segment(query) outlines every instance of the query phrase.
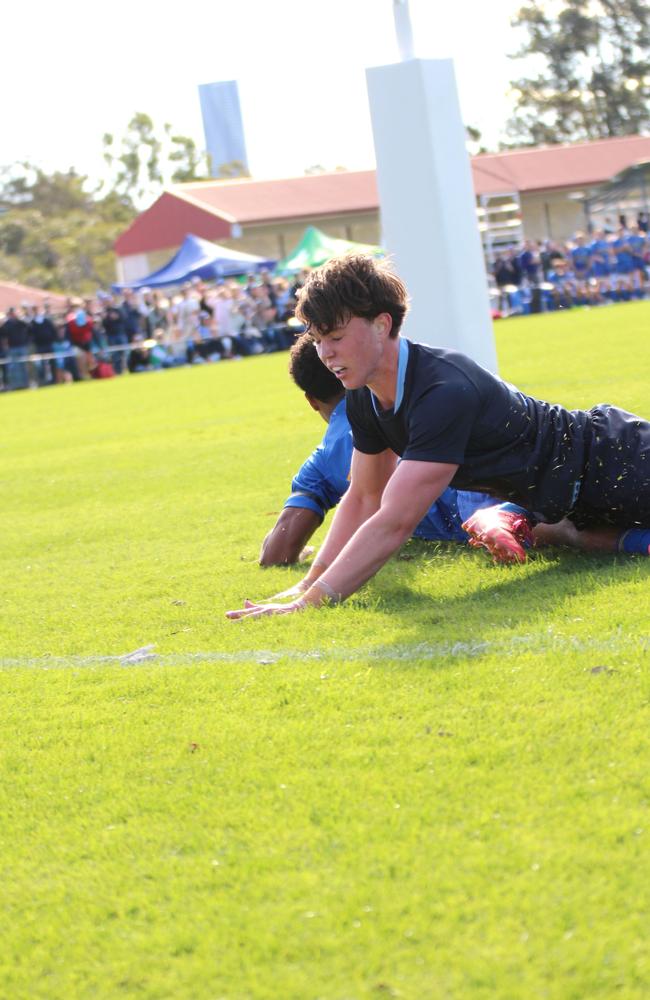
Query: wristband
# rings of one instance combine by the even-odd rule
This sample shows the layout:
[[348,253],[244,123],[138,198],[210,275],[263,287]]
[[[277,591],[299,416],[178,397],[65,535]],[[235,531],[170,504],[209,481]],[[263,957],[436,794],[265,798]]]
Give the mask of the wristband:
[[342,599],[342,595],[338,593],[325,581],[320,578],[313,582],[312,586],[322,589],[330,603],[336,604],[340,603]]
[[321,559],[317,556],[312,564],[312,569],[318,567],[323,567],[323,569],[327,569],[330,564]]

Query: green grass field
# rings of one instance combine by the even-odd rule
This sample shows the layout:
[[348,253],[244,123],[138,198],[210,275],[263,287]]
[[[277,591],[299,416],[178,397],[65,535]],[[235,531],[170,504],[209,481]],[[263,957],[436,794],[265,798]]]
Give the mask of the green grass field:
[[[0,841],[0,996],[9,1000],[142,997],[181,1000],[351,1000],[386,997],[585,1000],[650,996],[650,599],[650,561],[556,550],[536,553],[523,567],[495,567],[486,555],[456,546],[410,543],[367,587],[341,607],[252,622],[227,622],[223,611],[289,586],[301,573],[256,566],[260,542],[287,496],[291,475],[325,430],[286,377],[286,354],[0,397],[2,503]],[[650,417],[650,302],[509,321],[496,325],[501,374],[526,390],[572,407],[610,401]]]

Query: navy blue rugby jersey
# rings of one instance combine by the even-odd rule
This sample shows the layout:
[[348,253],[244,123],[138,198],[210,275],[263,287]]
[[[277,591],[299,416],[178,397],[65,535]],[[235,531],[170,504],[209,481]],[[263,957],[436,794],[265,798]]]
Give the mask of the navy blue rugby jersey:
[[572,509],[579,490],[585,455],[585,430],[590,417],[583,411],[569,411],[522,393],[463,354],[454,351],[412,343],[402,338],[395,408],[384,411],[367,387],[346,392],[346,409],[353,433],[354,446],[361,452],[375,455],[388,447],[406,460],[452,463],[460,466],[450,485],[457,489],[479,491],[516,503],[532,511],[539,520],[558,521]]
[[[292,492],[283,507],[304,508],[314,511],[322,520],[328,511],[337,505],[349,486],[350,470],[353,448],[352,435],[345,411],[345,400],[341,400],[332,413],[325,436],[319,445],[304,463],[292,481]],[[435,502],[413,532],[414,536],[427,540],[467,542],[468,536],[462,529],[462,525],[478,508],[492,505],[493,499],[483,494],[457,491],[448,487]]]

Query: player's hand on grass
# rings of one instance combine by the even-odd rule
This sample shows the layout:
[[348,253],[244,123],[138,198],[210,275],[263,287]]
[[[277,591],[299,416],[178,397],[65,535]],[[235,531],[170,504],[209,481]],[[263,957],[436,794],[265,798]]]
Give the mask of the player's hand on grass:
[[306,591],[308,590],[311,584],[307,580],[303,579],[291,587],[267,598],[261,600],[255,603],[262,604],[267,604],[298,597]]
[[226,612],[226,617],[233,620],[283,614],[288,614],[303,611],[307,605],[303,600],[298,599],[287,603],[256,603],[249,600],[245,600],[244,608]]
[[[306,602],[301,598],[313,585],[325,568],[325,564],[314,563],[305,577],[292,586],[267,598],[254,601],[247,600],[243,609],[227,612],[227,617],[235,619],[242,617],[256,617],[266,609],[270,609],[268,613],[279,614],[303,610]],[[315,603],[319,603],[317,598]]]
[[266,599],[262,600],[256,603],[269,603],[287,599],[292,599],[300,596],[310,589],[310,588],[320,576],[326,567],[325,563],[316,561],[309,569],[305,577],[292,586]]

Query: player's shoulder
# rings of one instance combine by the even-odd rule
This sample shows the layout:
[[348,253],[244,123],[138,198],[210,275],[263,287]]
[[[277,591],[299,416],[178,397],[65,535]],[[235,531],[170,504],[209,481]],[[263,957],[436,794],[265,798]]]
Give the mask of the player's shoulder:
[[421,344],[413,344],[404,396],[410,419],[421,413],[443,412],[447,414],[460,408],[470,410],[479,407],[495,397],[503,394],[503,384],[501,379],[464,353],[452,349],[433,347]]
[[415,384],[434,378],[437,383],[469,380],[474,381],[484,376],[490,376],[489,372],[467,355],[454,349],[433,346],[415,342],[409,342],[409,370]]

